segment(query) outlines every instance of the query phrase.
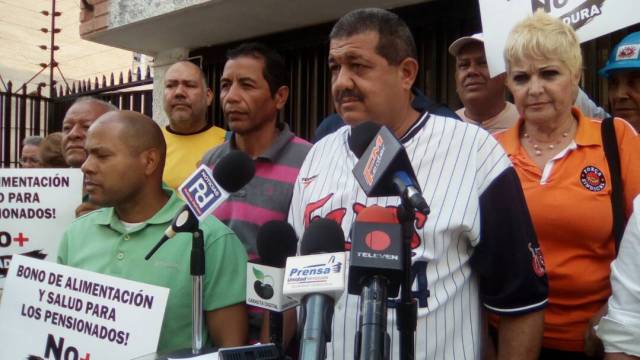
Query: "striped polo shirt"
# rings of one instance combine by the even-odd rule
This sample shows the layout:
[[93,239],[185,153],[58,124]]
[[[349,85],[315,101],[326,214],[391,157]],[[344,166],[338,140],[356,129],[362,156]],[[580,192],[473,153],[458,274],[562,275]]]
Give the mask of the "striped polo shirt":
[[[250,259],[257,258],[256,237],[259,227],[266,222],[273,220],[279,220],[286,221],[292,196],[294,183],[300,168],[311,146],[308,142],[294,135],[290,130],[287,124],[281,124],[280,133],[271,146],[262,154],[254,160],[256,171],[254,178],[242,189],[234,193],[214,212],[215,216],[235,232],[245,246]],[[204,155],[202,163],[214,167],[218,160],[231,151],[237,149],[233,135],[230,140],[209,151]]]

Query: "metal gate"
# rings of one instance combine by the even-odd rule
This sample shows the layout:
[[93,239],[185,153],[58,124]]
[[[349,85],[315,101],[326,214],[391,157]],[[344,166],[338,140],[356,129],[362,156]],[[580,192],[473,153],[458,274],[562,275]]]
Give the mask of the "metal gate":
[[74,82],[71,87],[54,89],[54,98],[42,97],[42,86],[38,86],[37,90],[31,93],[27,93],[26,86],[14,90],[11,82],[7,83],[4,91],[0,91],[0,167],[17,167],[23,138],[33,135],[45,136],[51,132],[60,131],[65,113],[78,97],[91,96],[110,102],[121,109],[136,111],[152,117],[152,90],[150,86],[153,82],[149,67],[143,77],[139,67],[134,75],[129,71],[125,82],[124,74],[120,73],[117,84],[113,72],[108,82],[105,75],[100,83],[97,77],[93,82],[89,80]]

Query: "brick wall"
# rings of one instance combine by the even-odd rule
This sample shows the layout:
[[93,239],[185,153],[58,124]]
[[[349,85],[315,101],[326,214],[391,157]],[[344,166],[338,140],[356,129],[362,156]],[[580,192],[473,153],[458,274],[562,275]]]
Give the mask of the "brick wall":
[[[85,1],[81,1],[80,24],[79,28],[80,36],[83,38],[95,32],[107,29],[108,25],[109,11],[110,0],[87,0]],[[89,8],[86,4],[90,4]],[[93,9],[89,9],[92,5]]]

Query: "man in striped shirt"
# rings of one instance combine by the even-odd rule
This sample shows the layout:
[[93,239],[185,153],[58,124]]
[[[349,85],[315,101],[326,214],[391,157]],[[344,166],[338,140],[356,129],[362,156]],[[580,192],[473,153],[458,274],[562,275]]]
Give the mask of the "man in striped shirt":
[[[287,100],[289,91],[286,81],[286,72],[283,58],[273,50],[256,43],[248,43],[239,46],[229,52],[220,82],[220,97],[225,119],[233,134],[230,140],[205,154],[203,163],[212,166],[222,157],[232,150],[237,149],[245,152],[255,160],[256,176],[241,190],[230,195],[229,199],[215,211],[214,215],[234,231],[246,247],[250,259],[257,259],[256,237],[259,227],[266,222],[273,220],[286,220],[293,189],[293,184],[303,161],[311,146],[308,142],[295,136],[289,129],[288,125],[278,120],[278,113],[284,106]],[[259,309],[254,308],[250,314],[250,340],[267,342],[268,337],[266,324],[259,315]],[[289,312],[285,319],[290,325],[295,321],[295,312]]]
[[[412,290],[419,306],[415,339],[415,359],[482,359],[483,334],[485,330],[482,306],[500,316],[498,359],[537,359],[542,335],[543,312],[547,299],[547,282],[542,258],[517,175],[499,144],[485,131],[476,126],[428,111],[420,113],[411,107],[411,89],[418,71],[415,42],[405,23],[396,15],[382,9],[359,9],[345,15],[335,25],[330,36],[329,64],[335,108],[346,123],[352,126],[370,119],[388,127],[405,147],[423,193],[432,210],[430,216],[417,212],[411,244],[413,254],[411,272],[415,280]],[[345,126],[315,144],[305,159],[295,184],[289,219],[299,237],[314,218],[321,217],[332,219],[341,225],[350,247],[348,236],[357,214],[368,206],[398,207],[399,197],[367,198],[351,172],[358,159],[347,146],[352,127]],[[360,297],[345,292],[335,305],[331,339],[327,346],[328,359],[353,358],[355,333],[358,322]],[[399,359],[399,337],[394,300],[390,300],[387,316],[388,332],[391,338],[391,359]]]

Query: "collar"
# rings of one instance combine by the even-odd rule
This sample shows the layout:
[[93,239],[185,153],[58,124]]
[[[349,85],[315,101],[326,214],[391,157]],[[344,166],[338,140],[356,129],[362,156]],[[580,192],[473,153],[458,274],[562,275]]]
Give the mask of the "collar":
[[420,114],[418,118],[412,125],[405,133],[405,134],[400,137],[399,140],[402,144],[405,144],[413,138],[426,124],[430,117],[430,114],[427,112],[423,112],[425,113]]
[[[176,208],[180,207],[182,200],[180,200],[175,191],[163,182],[162,187],[163,191],[170,196],[170,197],[166,204],[156,213],[150,218],[143,222],[143,226],[139,227],[136,231],[143,229],[148,225],[159,224],[165,224],[172,221],[172,220],[175,215]],[[122,233],[126,233],[127,232],[117,215],[113,207],[108,207],[96,215],[96,224],[100,225],[109,226],[110,228]]]
[[[421,114],[418,117],[411,126],[399,139],[400,142],[404,144],[411,140],[419,131],[419,130],[423,128],[430,116],[427,111],[431,106],[432,108],[435,103],[428,98],[414,85],[411,89],[411,93],[413,97],[411,101],[411,107]],[[347,134],[348,139],[351,135],[351,126]]]
[[[263,159],[275,162],[280,152],[291,140],[295,136],[290,130],[289,125],[285,123],[281,123],[277,125],[277,126],[280,131],[278,135],[271,145],[261,154],[256,158]],[[229,141],[225,142],[222,146],[224,146],[224,152],[227,153],[232,150],[238,150],[235,141],[235,136],[234,132],[231,136]]]
[[167,125],[166,124],[165,129],[168,133],[179,136],[189,136],[199,134],[205,132],[214,126],[212,123],[208,124],[203,128],[195,132],[186,134],[178,133],[171,129],[170,126],[171,125]]
[[[587,117],[576,107],[572,107],[571,112],[574,117],[578,121],[576,133],[573,141],[579,146],[602,145],[602,141],[600,133],[600,122],[591,119]],[[509,155],[515,155],[518,151],[520,147],[520,130],[523,124],[524,120],[521,116],[516,125],[504,131],[501,136],[503,141],[502,142],[505,152]]]
[[601,122],[590,118],[584,115],[578,107],[572,107],[572,113],[575,118],[578,119],[578,126],[576,131],[575,140],[576,144],[580,146],[598,145],[602,146]]

